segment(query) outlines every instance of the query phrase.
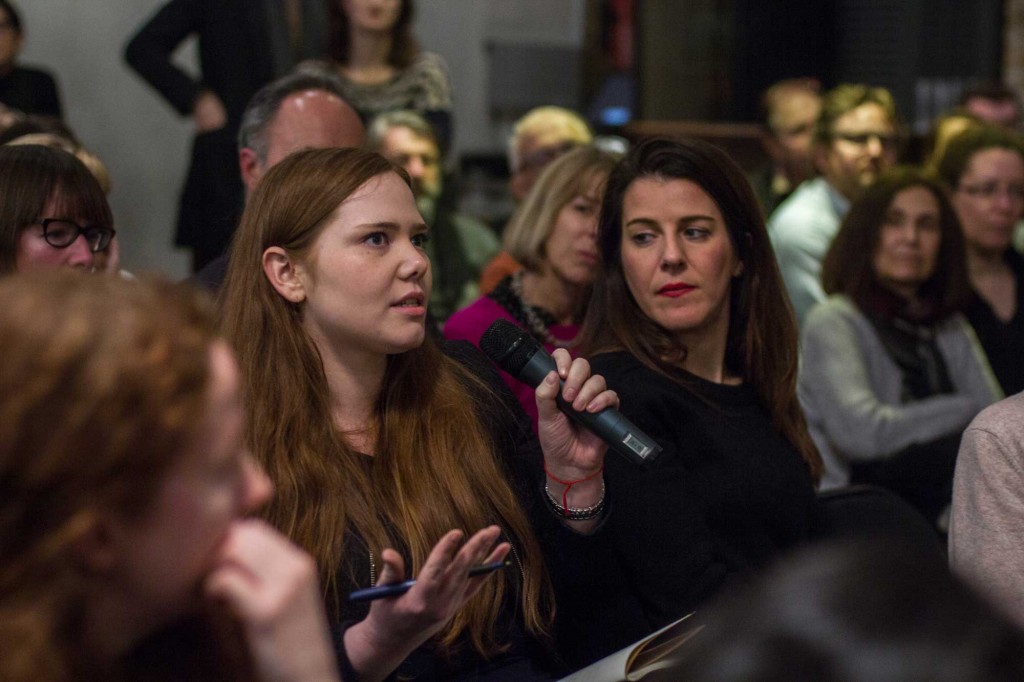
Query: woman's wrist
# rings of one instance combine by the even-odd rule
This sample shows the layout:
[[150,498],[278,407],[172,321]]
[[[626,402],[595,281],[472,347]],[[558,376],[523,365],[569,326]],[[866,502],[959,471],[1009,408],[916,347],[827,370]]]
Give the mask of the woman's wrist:
[[384,633],[377,632],[369,617],[346,629],[343,638],[345,653],[351,666],[359,675],[359,679],[364,681],[383,680],[411,653],[415,646],[410,647],[411,639],[404,642],[398,641]]
[[603,467],[590,471],[571,470],[567,473],[545,466],[546,479],[545,484],[546,495],[553,501],[556,506],[566,510],[592,509],[603,500],[605,492],[603,474]]

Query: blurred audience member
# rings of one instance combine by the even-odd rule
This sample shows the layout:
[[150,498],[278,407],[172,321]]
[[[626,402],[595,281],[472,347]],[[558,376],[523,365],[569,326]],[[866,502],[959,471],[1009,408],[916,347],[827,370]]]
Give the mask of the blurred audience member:
[[1024,524],[1024,393],[1018,393],[986,409],[976,417],[964,433],[957,462],[949,540],[950,563],[956,572],[973,583],[1020,626],[1024,627],[1024,542],[1020,532]]
[[966,111],[984,122],[1009,130],[1018,130],[1021,120],[1021,106],[1017,94],[1010,88],[1000,83],[984,83],[965,90],[961,95],[960,104]]
[[803,182],[815,176],[812,148],[814,127],[821,110],[820,84],[814,79],[787,79],[776,83],[766,90],[761,101],[765,126],[762,141],[771,161],[750,176],[751,183],[766,217]]
[[[341,77],[344,98],[357,110],[365,123],[384,112],[412,110],[420,114],[432,125],[442,156],[450,149],[452,138],[452,90],[447,66],[441,55],[421,50],[412,32],[414,0],[331,0],[328,5],[330,36],[328,53],[332,63],[326,66]],[[302,67],[319,68],[320,64],[309,64]]]
[[442,323],[454,312],[472,302],[479,294],[478,282],[481,270],[500,249],[498,240],[491,229],[479,221],[455,210],[456,194],[446,189],[439,146],[433,128],[426,119],[413,111],[398,111],[382,114],[373,120],[368,129],[367,146],[402,166],[410,177],[417,207],[430,229],[425,250],[432,263],[433,282],[429,308],[435,322]]
[[1024,390],[1024,364],[1021,360],[1024,347],[1024,259],[1012,246],[1014,231],[1024,212],[1024,147],[1016,134],[989,126],[970,129],[950,141],[945,153],[938,163],[938,173],[945,184],[958,215],[965,239],[969,279],[975,295],[966,313],[1007,396]]
[[[545,168],[506,228],[504,236],[505,251],[525,266],[503,279],[494,290],[452,316],[444,328],[445,338],[466,340],[478,346],[482,333],[497,319],[507,319],[531,333],[550,353],[557,347],[567,348],[574,356],[579,329],[590,292],[590,286],[598,271],[598,253],[595,238],[603,185],[618,157],[588,145],[566,153]],[[502,371],[502,376],[536,425],[538,413],[533,389]]]
[[[242,207],[242,189],[237,170],[235,138],[243,111],[252,95],[264,84],[285,73],[302,60],[322,56],[326,49],[325,3],[332,0],[282,0],[198,2],[194,0],[169,0],[134,34],[124,51],[127,63],[181,115],[192,117],[195,129],[190,168],[181,195],[175,243],[193,250],[193,272],[226,250]],[[171,55],[191,35],[198,39],[200,75],[193,76],[175,64]]]
[[20,14],[9,0],[0,0],[0,101],[5,107],[27,114],[51,116],[58,118],[62,118],[62,108],[56,84],[53,77],[45,71],[18,65],[17,59],[23,45],[25,33]]
[[97,179],[84,164],[71,154],[61,149],[38,145],[2,145],[0,149],[0,273],[67,267],[97,272],[102,264],[107,272],[117,272],[117,257],[99,261],[97,257],[109,248],[115,235],[111,210]]
[[[352,147],[363,146],[365,131],[357,113],[343,99],[337,78],[330,74],[298,72],[284,76],[264,86],[252,98],[243,113],[237,144],[238,164],[247,197],[251,194],[262,177],[270,168],[291,153],[305,148]],[[215,293],[219,291],[227,270],[229,254],[224,253],[208,263],[192,277],[192,281]]]
[[935,175],[938,171],[938,164],[944,154],[950,140],[970,128],[982,123],[980,119],[962,108],[958,108],[936,118],[925,140],[924,159],[922,166],[926,172]]
[[820,475],[821,460],[808,433],[796,394],[797,330],[771,250],[760,207],[741,169],[722,150],[703,142],[651,139],[636,145],[610,173],[599,214],[598,243],[602,263],[585,319],[581,350],[621,399],[620,412],[665,448],[656,461],[643,468],[619,456],[605,458],[605,479],[614,496],[614,511],[604,524],[615,545],[607,558],[582,580],[606,582],[585,604],[559,604],[564,655],[576,665],[610,653],[699,607],[732,578],[748,576],[809,537],[817,512],[813,481]]
[[243,519],[269,498],[270,485],[241,442],[244,428],[237,366],[227,345],[214,336],[210,309],[178,286],[51,273],[12,276],[0,281],[0,355],[5,359],[0,374],[0,557],[0,678],[5,680],[152,679],[229,680],[330,680],[338,678],[313,561],[263,522]]
[[707,625],[682,651],[681,664],[653,680],[699,680],[703,682],[776,682],[784,680],[827,680],[831,682],[1009,682],[1024,678],[1024,635],[940,565],[897,543],[858,542],[850,544],[820,546],[783,560],[762,579],[730,595],[703,615]]
[[[511,175],[509,186],[512,195],[517,204],[524,200],[547,164],[573,148],[593,142],[593,135],[587,123],[576,112],[556,106],[541,106],[529,111],[515,123],[508,147],[508,158]],[[480,286],[481,293],[488,294],[507,276],[521,269],[523,265],[507,252],[502,250],[486,267],[481,275]]]
[[[28,116],[0,134],[0,144],[17,145],[40,145],[63,150],[75,156],[87,167],[99,183],[104,195],[109,196],[112,188],[110,176],[105,164],[94,154],[82,146],[70,129],[57,119],[49,117]],[[119,272],[120,264],[120,251],[119,236],[115,234],[107,248],[96,252],[94,265],[97,270],[107,272]],[[122,276],[131,277],[130,273],[120,270]]]
[[963,253],[963,240],[954,211],[940,184],[910,167],[887,172],[854,203],[825,258],[822,277],[828,299],[811,310],[802,333],[799,393],[811,430],[826,465],[823,489],[861,483],[878,485],[895,491],[935,523],[950,501],[957,448],[962,430],[978,412],[1002,395],[962,312],[970,296]]
[[30,134],[49,134],[63,139],[75,146],[80,145],[80,141],[71,129],[63,120],[56,117],[44,115],[21,115],[8,126],[0,132],[0,144],[5,144],[14,139]]
[[859,84],[843,84],[825,94],[814,134],[814,155],[821,177],[804,183],[771,215],[768,225],[779,266],[800,327],[812,306],[826,297],[820,282],[821,262],[852,201],[885,170],[895,164],[897,144],[897,124],[894,100],[886,89]]

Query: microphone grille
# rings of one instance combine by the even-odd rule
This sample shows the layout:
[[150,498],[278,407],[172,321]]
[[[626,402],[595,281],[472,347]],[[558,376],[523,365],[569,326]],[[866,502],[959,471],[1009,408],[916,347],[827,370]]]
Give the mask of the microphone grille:
[[480,339],[479,347],[487,356],[504,370],[513,376],[517,376],[540,347],[540,343],[526,331],[505,319],[499,319],[494,321],[482,335]]

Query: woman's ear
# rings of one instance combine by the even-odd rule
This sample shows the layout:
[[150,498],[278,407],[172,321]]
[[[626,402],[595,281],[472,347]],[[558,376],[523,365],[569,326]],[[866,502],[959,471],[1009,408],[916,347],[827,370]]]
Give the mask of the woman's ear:
[[295,304],[303,302],[306,297],[306,293],[302,275],[299,268],[287,251],[277,246],[272,246],[265,250],[262,257],[262,264],[265,275],[278,294],[288,301]]

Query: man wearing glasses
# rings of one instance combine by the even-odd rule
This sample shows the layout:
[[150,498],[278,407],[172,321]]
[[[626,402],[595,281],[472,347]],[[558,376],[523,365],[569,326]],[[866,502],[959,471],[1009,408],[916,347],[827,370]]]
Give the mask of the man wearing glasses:
[[771,214],[768,226],[779,265],[800,326],[812,306],[826,298],[820,281],[821,262],[852,201],[883,172],[895,164],[897,144],[897,119],[892,95],[886,89],[859,84],[843,84],[826,93],[814,133],[815,162],[822,176],[804,183]]

